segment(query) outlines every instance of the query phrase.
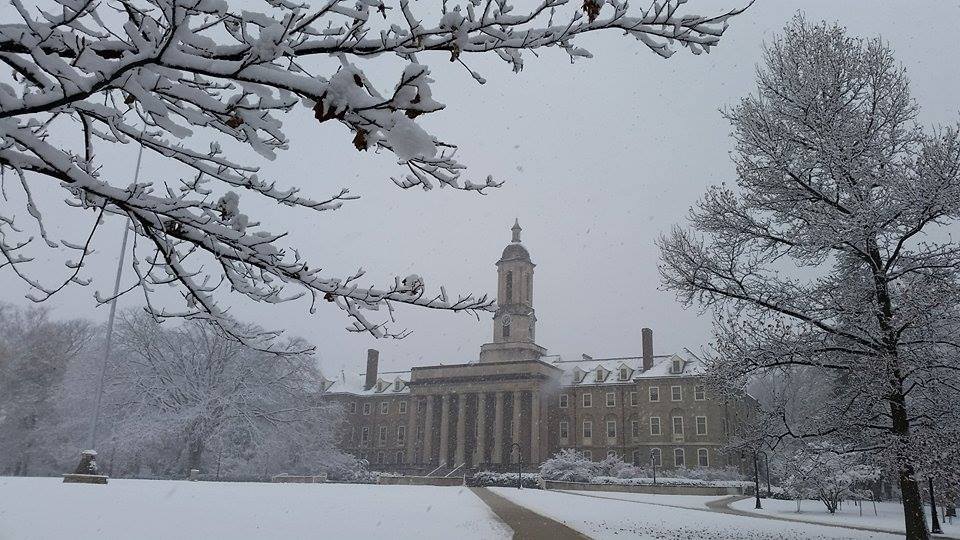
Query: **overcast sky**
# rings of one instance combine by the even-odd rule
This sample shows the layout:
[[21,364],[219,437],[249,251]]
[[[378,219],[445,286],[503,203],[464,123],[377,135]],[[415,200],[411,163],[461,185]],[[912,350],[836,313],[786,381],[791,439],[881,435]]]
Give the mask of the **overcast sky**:
[[[431,286],[445,285],[449,292],[495,293],[495,262],[508,241],[514,217],[523,225],[523,240],[537,265],[534,284],[538,342],[553,353],[602,357],[640,354],[640,327],[653,327],[657,354],[700,348],[710,340],[710,316],[682,308],[671,293],[659,289],[657,235],[679,221],[708,185],[732,180],[730,129],[717,112],[755,89],[754,68],[761,59],[762,45],[801,7],[809,20],[837,20],[856,35],[884,37],[907,68],[925,125],[957,122],[960,105],[960,63],[955,36],[960,19],[960,1],[799,1],[761,0],[733,21],[720,46],[708,55],[694,56],[685,50],[664,61],[639,43],[612,33],[580,41],[596,56],[571,65],[565,52],[551,49],[526,57],[524,70],[516,75],[497,56],[468,58],[469,64],[489,81],[481,87],[445,55],[419,58],[433,70],[435,98],[448,107],[423,121],[434,134],[460,145],[459,159],[469,166],[471,179],[493,175],[507,183],[485,196],[448,190],[399,190],[388,177],[401,171],[390,156],[356,152],[345,127],[331,122],[319,126],[306,109],[299,107],[283,119],[292,145],[272,163],[251,155],[250,160],[263,166],[262,176],[299,187],[318,199],[345,186],[363,197],[334,213],[291,212],[244,195],[240,207],[273,231],[290,230],[290,243],[331,275],[346,275],[363,266],[371,283],[385,284],[415,271]],[[399,325],[414,331],[406,340],[386,341],[347,332],[345,314],[326,303],[312,316],[302,301],[264,308],[237,301],[234,313],[244,319],[302,336],[314,342],[326,372],[361,371],[366,348],[380,348],[382,371],[436,363],[463,363],[477,358],[480,345],[493,337],[490,317],[399,308]],[[107,308],[94,305],[93,290],[110,290],[122,224],[110,222],[94,243],[100,256],[88,267],[96,282],[88,288],[72,287],[49,302],[58,317],[106,318]],[[62,231],[76,226],[62,204],[62,189],[51,185],[41,194],[44,211]],[[136,152],[130,147],[99,152],[108,161],[103,173],[130,177]],[[0,300],[24,304],[25,289],[8,270],[0,270]],[[403,68],[395,59],[383,57],[364,69],[391,86]],[[703,13],[734,7],[744,0],[690,0],[687,10]],[[170,168],[154,155],[144,157],[143,179],[162,180]],[[43,253],[35,266],[41,275],[60,264],[60,260]],[[121,300],[122,307],[139,306],[141,298],[132,293]],[[11,16],[9,4],[2,5],[0,17]]]

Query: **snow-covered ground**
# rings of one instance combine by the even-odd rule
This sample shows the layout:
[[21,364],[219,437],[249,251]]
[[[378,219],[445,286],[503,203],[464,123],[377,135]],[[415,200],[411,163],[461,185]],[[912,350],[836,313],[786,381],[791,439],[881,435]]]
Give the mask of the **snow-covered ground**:
[[700,509],[706,509],[706,503],[728,497],[727,495],[717,496],[673,495],[646,494],[640,493],[605,492],[597,491],[570,491],[584,496],[620,500],[627,500],[658,505]]
[[[586,535],[599,540],[631,538],[642,539],[770,539],[872,539],[893,540],[899,536],[803,523],[796,523],[724,514],[694,509],[685,510],[611,499],[603,499],[553,491],[519,490],[512,488],[491,488],[497,493],[536,512],[561,522]],[[694,500],[690,497],[657,495],[657,502],[665,505],[682,506],[704,502]],[[600,494],[618,498],[625,494]],[[584,494],[597,495],[597,491]]]
[[[873,504],[869,502],[864,503],[861,517],[859,508],[852,503],[845,502],[836,514],[831,515],[822,502],[811,500],[801,501],[801,512],[797,514],[797,503],[793,501],[762,499],[763,510],[756,510],[754,498],[732,503],[732,508],[753,513],[771,515],[818,523],[837,523],[881,529],[899,532],[904,531],[904,524],[902,506],[896,502],[882,502],[876,504],[876,515]],[[953,524],[944,523],[942,513],[940,519],[944,533],[950,536],[960,538],[960,521],[955,520]],[[929,520],[929,506],[925,508]]]
[[107,486],[64,484],[58,478],[18,478],[0,477],[0,540],[53,539],[100,539],[267,538],[386,538],[449,539],[454,532],[458,540],[510,538],[513,533],[469,489],[461,487],[239,483],[131,480],[111,480]]

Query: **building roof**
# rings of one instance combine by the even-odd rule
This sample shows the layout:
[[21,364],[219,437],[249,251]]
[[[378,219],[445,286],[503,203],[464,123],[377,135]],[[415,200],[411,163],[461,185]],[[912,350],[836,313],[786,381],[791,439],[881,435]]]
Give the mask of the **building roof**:
[[511,243],[506,246],[503,251],[500,259],[498,262],[503,262],[515,260],[530,261],[530,255],[527,249],[521,243]]
[[364,389],[365,373],[361,373],[354,375],[348,375],[342,370],[337,378],[330,379],[323,377],[324,393],[331,394],[346,394],[372,396],[403,395],[409,394],[410,371],[397,371],[380,373],[374,386],[370,389]]
[[[661,378],[682,378],[700,375],[704,372],[701,362],[695,360],[685,359],[675,354],[654,356],[652,369],[643,371],[643,357],[622,357],[599,359],[594,359],[587,356],[579,360],[564,360],[560,357],[552,363],[563,370],[561,384],[566,386],[627,384],[638,379]],[[627,377],[622,379],[619,372],[622,367],[627,369]],[[675,373],[675,360],[680,370]]]
[[[624,357],[597,359],[588,357],[578,360],[564,360],[559,357],[547,363],[562,370],[561,381],[562,386],[582,386],[628,384],[640,379],[663,378],[683,378],[701,375],[704,368],[699,361],[686,359],[674,354],[654,356],[652,368],[646,371],[642,369],[643,357]],[[365,373],[349,375],[341,371],[338,377],[331,379],[323,378],[324,392],[328,394],[344,394],[364,396],[410,395],[409,383],[411,379],[411,371],[397,371],[380,373],[375,385],[370,389],[364,389]],[[627,378],[621,379],[620,368],[627,368]],[[674,372],[674,361],[679,361],[680,372]]]

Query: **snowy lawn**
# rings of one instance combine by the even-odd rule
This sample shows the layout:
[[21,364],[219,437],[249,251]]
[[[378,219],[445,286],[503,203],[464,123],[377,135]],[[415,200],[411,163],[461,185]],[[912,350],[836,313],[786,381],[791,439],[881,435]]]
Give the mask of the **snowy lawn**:
[[454,533],[459,540],[509,538],[513,533],[469,489],[460,487],[303,484],[232,483],[111,479],[107,486],[64,484],[57,478],[22,478],[0,477],[0,540],[51,539],[168,539],[197,538],[394,538],[401,536],[423,539],[447,539]]
[[[879,516],[875,515],[873,503],[865,502],[863,506],[863,515],[860,517],[860,509],[851,502],[845,502],[836,514],[830,515],[823,502],[811,500],[801,501],[801,513],[796,512],[797,506],[795,501],[762,499],[763,510],[755,510],[754,498],[733,503],[730,508],[754,513],[771,515],[819,523],[839,523],[856,526],[861,526],[900,532],[904,531],[904,526],[902,506],[896,502],[881,502],[876,505]],[[960,521],[955,520],[953,524],[944,523],[942,513],[940,519],[944,533],[950,536],[960,538]],[[929,506],[925,507],[929,521]]]
[[714,496],[672,495],[633,493],[590,491],[572,491],[572,493],[577,493],[586,496],[598,497],[621,500],[627,500],[645,503],[688,508],[705,509],[706,503],[728,497],[728,495]]
[[[810,539],[873,539],[892,540],[898,536],[810,524],[787,522],[717,513],[706,510],[672,508],[542,490],[519,490],[512,488],[490,488],[495,492],[542,515],[547,516],[598,540],[631,538],[644,539],[787,539],[791,540]],[[691,499],[683,496],[655,496],[666,504],[672,499]],[[624,493],[609,494],[618,497]],[[673,502],[692,503],[687,500]]]

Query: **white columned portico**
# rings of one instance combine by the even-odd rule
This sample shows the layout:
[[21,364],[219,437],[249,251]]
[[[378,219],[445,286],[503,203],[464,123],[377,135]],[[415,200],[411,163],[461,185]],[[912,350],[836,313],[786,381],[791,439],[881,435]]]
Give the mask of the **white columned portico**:
[[496,464],[503,464],[503,459],[502,453],[503,447],[504,413],[504,392],[498,390],[495,394],[494,421],[494,442],[492,462]]

